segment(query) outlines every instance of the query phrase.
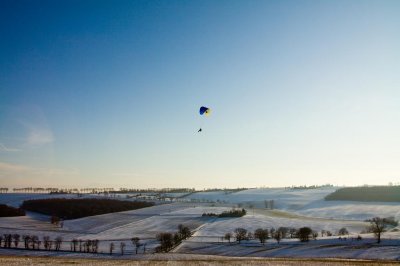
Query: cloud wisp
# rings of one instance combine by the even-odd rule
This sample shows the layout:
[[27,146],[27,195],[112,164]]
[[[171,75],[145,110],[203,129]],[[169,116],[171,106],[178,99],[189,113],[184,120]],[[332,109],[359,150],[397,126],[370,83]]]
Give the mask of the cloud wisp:
[[34,146],[38,146],[46,144],[51,143],[54,141],[54,137],[52,131],[46,128],[31,128],[29,131],[27,139],[27,143],[30,145]]
[[6,146],[2,143],[0,143],[0,152],[17,152],[21,150],[15,148],[11,148]]

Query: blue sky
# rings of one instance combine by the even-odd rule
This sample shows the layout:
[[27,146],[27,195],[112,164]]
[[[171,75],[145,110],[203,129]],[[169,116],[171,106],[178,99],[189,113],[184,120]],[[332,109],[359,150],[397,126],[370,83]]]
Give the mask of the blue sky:
[[[281,186],[330,183],[340,185],[384,184],[400,181],[400,29],[400,2],[396,1],[0,1],[0,182],[2,186],[50,186],[177,187],[230,187]],[[207,118],[198,116],[198,108],[203,105],[210,107],[214,112]],[[204,132],[196,133],[200,126]]]

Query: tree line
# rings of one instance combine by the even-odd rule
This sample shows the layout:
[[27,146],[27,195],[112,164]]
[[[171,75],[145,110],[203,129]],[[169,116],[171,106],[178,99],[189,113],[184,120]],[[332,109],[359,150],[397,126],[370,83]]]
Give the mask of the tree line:
[[19,208],[13,208],[15,207],[8,206],[4,204],[0,204],[0,217],[8,217],[19,216],[23,216],[25,215],[25,211],[23,209]]
[[391,202],[400,202],[400,186],[375,186],[369,187],[365,186],[363,187],[348,187],[339,189],[325,197],[325,200],[337,200],[360,201],[364,201],[368,202],[372,201]]
[[21,206],[22,209],[59,217],[63,219],[75,219],[84,217],[109,213],[125,211],[138,209],[147,207],[154,206],[154,202],[136,201],[125,201],[110,199],[76,199],[54,198],[52,199],[47,199],[25,200]]
[[[258,228],[253,232],[249,231],[244,228],[236,228],[233,233],[229,232],[224,235],[223,239],[227,240],[230,243],[233,237],[239,244],[244,240],[258,239],[263,246],[269,238],[274,239],[279,244],[282,239],[289,238],[298,238],[302,242],[307,242],[311,239],[316,240],[319,235],[318,232],[313,230],[309,227],[294,228],[284,227],[280,227],[277,229],[273,228],[268,229]],[[380,243],[382,234],[390,227],[397,227],[398,222],[391,218],[385,218],[375,217],[366,221],[370,223],[366,228],[365,233],[373,233],[378,243]],[[346,240],[346,237],[342,238],[342,236],[350,235],[349,234],[348,230],[344,227],[338,230],[337,234],[340,240]],[[332,232],[325,230],[321,230],[321,236],[333,236]],[[361,240],[362,238],[359,234],[355,240]]]
[[192,234],[191,230],[186,226],[185,226],[181,224],[179,225],[178,226],[178,231],[174,233],[164,232],[160,233],[156,235],[156,239],[160,242],[160,245],[156,248],[156,252],[168,252],[178,245],[184,240],[190,237]]
[[[58,236],[52,239],[48,236],[44,236],[40,238],[36,235],[2,234],[4,235],[0,235],[0,248],[21,248],[29,250],[63,251],[68,251],[84,253],[99,253],[99,248],[100,240],[96,239],[79,239],[75,238],[70,241],[63,241],[63,237]],[[146,253],[146,243],[142,243],[140,237],[133,237],[130,239],[133,246],[135,252],[137,255],[141,247],[144,253]],[[126,245],[125,241],[119,243],[120,250],[120,254],[124,256]],[[111,242],[109,245],[109,254],[112,255],[115,249],[115,243]],[[70,250],[62,249],[62,243],[70,243]]]
[[221,218],[234,217],[241,217],[245,215],[246,215],[246,211],[243,207],[242,209],[234,209],[227,211],[225,211],[219,214],[213,213],[204,213],[203,212],[202,217],[217,217]]

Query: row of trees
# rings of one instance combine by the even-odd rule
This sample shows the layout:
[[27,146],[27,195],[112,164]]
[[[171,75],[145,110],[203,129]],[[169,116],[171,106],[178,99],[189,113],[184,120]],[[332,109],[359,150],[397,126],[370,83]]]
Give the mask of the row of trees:
[[242,208],[243,209],[233,209],[229,211],[225,211],[219,214],[213,213],[203,213],[202,216],[215,217],[225,218],[226,217],[241,217],[245,215],[246,214],[246,210]]
[[21,207],[26,210],[37,212],[48,215],[53,215],[65,219],[75,219],[83,217],[103,214],[108,213],[125,211],[138,209],[153,206],[154,202],[136,201],[125,201],[110,199],[76,199],[54,198],[42,199],[24,201]]
[[[230,242],[231,238],[235,238],[236,241],[240,243],[244,240],[259,239],[260,243],[264,245],[268,239],[272,238],[279,244],[282,239],[289,238],[298,238],[302,242],[307,242],[311,238],[315,240],[320,234],[308,227],[294,228],[284,227],[280,227],[277,229],[273,228],[269,229],[257,228],[254,232],[248,231],[243,228],[236,228],[233,233],[225,233],[224,239]],[[341,228],[339,231],[339,235],[343,235],[348,234],[347,228]],[[332,236],[332,233],[330,231],[322,230],[320,235]]]
[[19,208],[13,208],[15,207],[8,206],[4,204],[0,204],[0,217],[8,217],[19,216],[23,216],[25,215],[25,211],[23,209]]
[[197,191],[193,188],[164,188],[160,189],[152,188],[144,189],[124,188],[120,188],[119,191],[110,191],[113,193],[185,193],[194,192]]
[[279,243],[284,238],[299,238],[301,242],[309,241],[311,235],[315,240],[319,234],[313,231],[308,227],[303,227],[298,229],[285,227],[280,227],[277,229],[273,228],[269,229],[257,228],[254,232],[248,231],[243,228],[236,228],[233,234],[229,232],[225,234],[224,239],[230,242],[233,236],[237,242],[242,243],[240,242],[244,240],[259,239],[260,243],[264,245],[268,239],[273,238]]
[[327,184],[323,185],[317,185],[305,186],[307,185],[301,186],[295,186],[285,187],[285,189],[296,190],[314,189],[325,188],[333,187],[333,185],[332,184]]
[[[20,236],[19,234],[4,234],[0,236],[0,247],[7,248],[19,248],[22,240],[25,249],[36,250],[44,250],[51,251],[49,250],[59,251],[61,250],[61,246],[63,242],[63,238],[60,236],[56,237],[53,241],[49,236],[43,236],[41,241],[38,236],[34,235],[24,235]],[[100,241],[96,239],[93,240],[89,239],[83,240],[74,238],[70,243],[70,250],[73,252],[98,253],[99,245]],[[139,237],[132,237],[131,240],[137,254],[140,247],[143,247],[143,253],[146,253],[146,243],[141,243]],[[125,247],[126,245],[124,241],[120,243],[121,254],[124,255]],[[115,248],[115,244],[111,241],[109,250],[112,255]],[[186,229],[184,228],[179,230],[187,237]]]
[[[110,192],[115,190],[112,188],[79,188],[81,189],[75,188],[55,188],[47,187],[49,188],[39,187],[25,187],[23,188],[13,188],[13,192],[24,193],[78,193],[105,193]],[[3,192],[8,192],[8,188],[4,188],[7,190]]]
[[[146,252],[146,243],[141,243],[140,238],[138,237],[135,237],[131,238],[131,241],[135,251],[135,254],[138,254],[138,251],[140,247],[143,247],[143,254],[147,253]],[[126,243],[121,241],[119,246],[120,248],[120,254],[123,255],[125,254]],[[115,249],[115,245],[112,241],[109,245],[109,254],[112,255]]]
[[[294,228],[283,227],[279,227],[278,229],[273,228],[269,229],[257,228],[253,233],[243,228],[236,228],[233,234],[229,232],[225,234],[224,239],[230,242],[232,237],[234,237],[236,241],[240,243],[244,240],[258,239],[263,246],[267,240],[271,238],[275,239],[278,244],[280,243],[281,239],[288,238],[298,238],[302,242],[306,242],[310,240],[310,238],[316,240],[319,235],[318,232],[314,231],[309,227],[302,227],[298,229]],[[381,242],[381,236],[386,230],[390,226],[397,226],[398,222],[390,218],[384,218],[377,217],[367,220],[371,224],[366,228],[366,232],[373,233],[377,240],[377,244]],[[349,235],[348,230],[344,227],[339,229],[337,233],[342,240],[341,236]],[[331,236],[333,235],[330,231],[326,230],[321,230],[321,236]],[[361,240],[361,236],[359,236],[355,239]]]
[[0,235],[0,247],[9,248],[18,248],[21,241],[22,240],[24,244],[25,249],[39,250],[43,244],[44,250],[51,250],[53,247],[56,251],[60,250],[61,245],[62,241],[62,237],[57,237],[52,241],[49,236],[44,236],[41,241],[39,237],[35,235],[29,235],[9,234]]
[[156,235],[157,240],[160,242],[160,246],[156,247],[156,252],[167,252],[171,250],[176,246],[178,245],[184,240],[190,237],[192,233],[191,232],[189,228],[181,224],[179,225],[178,226],[178,231],[174,234],[166,232],[160,233]]

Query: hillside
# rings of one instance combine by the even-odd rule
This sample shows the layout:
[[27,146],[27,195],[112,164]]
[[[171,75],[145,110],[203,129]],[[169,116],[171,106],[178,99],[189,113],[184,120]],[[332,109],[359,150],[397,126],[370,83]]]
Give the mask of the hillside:
[[341,188],[330,194],[325,197],[325,200],[335,200],[354,201],[377,202],[400,202],[400,186],[375,186],[373,187],[355,187]]

